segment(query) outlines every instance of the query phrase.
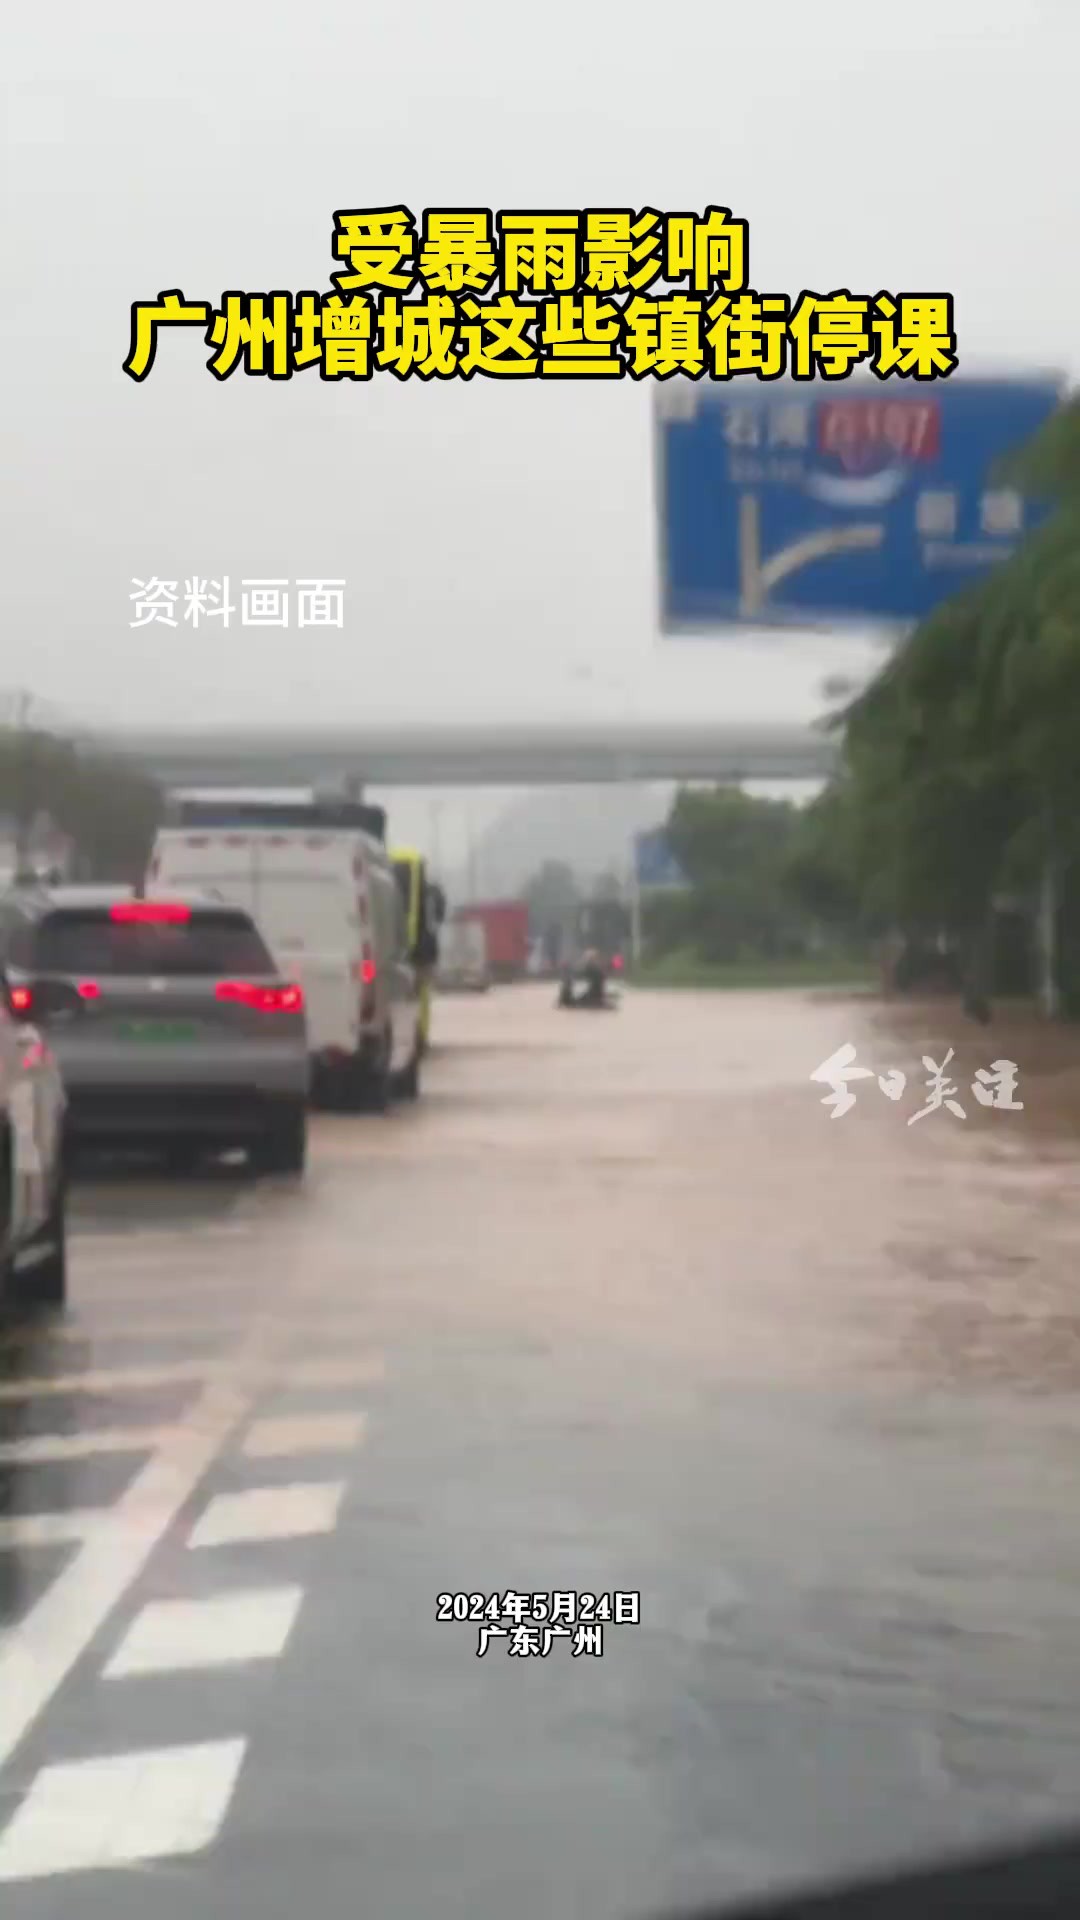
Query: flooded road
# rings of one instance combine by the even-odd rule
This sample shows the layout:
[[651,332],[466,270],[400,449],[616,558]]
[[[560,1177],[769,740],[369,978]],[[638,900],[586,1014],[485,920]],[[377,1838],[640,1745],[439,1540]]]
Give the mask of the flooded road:
[[[1080,1347],[1078,1174],[1062,1125],[1057,1053],[1035,1029],[1008,1035],[1021,1111],[982,1106],[971,1086],[1007,1044],[945,1006],[897,1010],[823,994],[631,995],[616,1018],[556,1015],[547,988],[438,1004],[438,1041],[420,1106],[385,1119],[319,1116],[305,1184],[88,1172],[75,1191],[71,1310],[63,1325],[9,1328],[0,1351],[0,1860],[5,1916],[181,1920],[227,1912],[325,1920],[635,1915],[911,1862],[1075,1819],[1080,1797]],[[545,1617],[538,1595],[640,1595],[635,1623],[584,1606],[545,1652],[513,1627]],[[867,1069],[850,1110],[834,1120],[810,1074],[849,1042]],[[943,1105],[909,1125],[948,1046],[961,1119]],[[894,1069],[907,1076],[899,1099],[879,1086]]]

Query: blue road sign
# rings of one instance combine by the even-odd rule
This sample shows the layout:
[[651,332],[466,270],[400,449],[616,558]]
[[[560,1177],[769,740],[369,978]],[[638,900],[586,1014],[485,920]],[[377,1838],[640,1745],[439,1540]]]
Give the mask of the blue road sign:
[[635,836],[635,866],[637,882],[641,888],[650,890],[686,886],[686,878],[671,852],[664,829],[641,832]]
[[1026,500],[994,476],[1000,457],[1027,441],[1061,401],[1064,383],[1047,376],[993,380],[957,377],[916,387],[856,379],[838,383],[783,381],[719,387],[676,378],[660,390],[657,428],[662,628],[669,632],[743,624],[912,623],[1006,557],[1047,508]]

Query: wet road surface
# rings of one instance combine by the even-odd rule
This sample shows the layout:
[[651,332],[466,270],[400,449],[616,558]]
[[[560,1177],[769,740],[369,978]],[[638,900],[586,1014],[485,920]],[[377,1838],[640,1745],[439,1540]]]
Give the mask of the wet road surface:
[[[1002,1043],[939,1008],[919,1017],[836,997],[787,994],[632,996],[615,1019],[556,1016],[546,988],[438,1005],[440,1044],[421,1105],[385,1119],[319,1116],[305,1185],[88,1170],[74,1194],[71,1309],[63,1324],[9,1327],[0,1347],[0,1893],[6,1920],[186,1920],[227,1913],[265,1920],[628,1916],[932,1857],[1074,1819],[1080,1805],[1080,1367],[1078,1174],[1041,1123],[1048,1068],[1018,1080],[1021,1113],[981,1108],[970,1083]],[[549,1653],[521,1652],[511,1625],[478,1657],[481,1622],[436,1618],[443,1594],[544,1595],[640,1593],[640,1621],[553,1636]],[[851,1111],[834,1121],[810,1072],[849,1040],[874,1073],[907,1072],[901,1100],[862,1079]],[[920,1055],[951,1043],[963,1121],[941,1108],[909,1126],[926,1097]]]

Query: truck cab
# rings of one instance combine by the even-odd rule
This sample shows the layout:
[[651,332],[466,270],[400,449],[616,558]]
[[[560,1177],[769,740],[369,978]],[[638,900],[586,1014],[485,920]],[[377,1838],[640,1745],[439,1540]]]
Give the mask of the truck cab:
[[433,984],[439,958],[439,929],[445,917],[445,899],[440,888],[430,879],[424,854],[413,848],[395,848],[390,856],[405,915],[407,949],[418,978],[420,1043],[423,1051],[427,1051],[430,1041]]

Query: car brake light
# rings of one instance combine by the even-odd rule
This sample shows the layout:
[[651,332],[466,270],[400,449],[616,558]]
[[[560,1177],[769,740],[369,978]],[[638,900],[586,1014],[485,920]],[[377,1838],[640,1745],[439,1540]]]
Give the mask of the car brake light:
[[370,1020],[375,1011],[375,985],[377,978],[378,968],[369,942],[365,940],[362,947],[362,957],[354,969],[355,976],[361,985],[360,1006],[359,1010],[361,1020]]
[[13,1011],[20,1014],[26,1014],[32,1010],[33,1002],[33,994],[32,989],[26,986],[13,986],[10,991],[10,1000]]
[[110,919],[119,923],[158,924],[187,924],[191,916],[190,908],[183,904],[136,899],[117,903],[110,908]]
[[99,984],[92,980],[83,980],[76,983],[76,990],[80,998],[87,1000],[100,998],[101,990]]
[[251,982],[233,981],[218,982],[215,991],[218,1000],[245,1005],[264,1012],[302,1012],[304,1007],[303,989],[299,985],[269,986]]

